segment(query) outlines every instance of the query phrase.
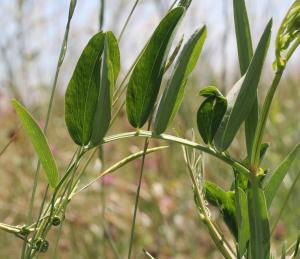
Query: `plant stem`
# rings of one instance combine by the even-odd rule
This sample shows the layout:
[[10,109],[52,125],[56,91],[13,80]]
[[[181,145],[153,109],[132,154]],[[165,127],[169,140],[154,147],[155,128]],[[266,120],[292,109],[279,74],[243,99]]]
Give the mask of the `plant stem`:
[[[99,180],[104,176],[113,172],[119,169],[128,163],[143,155],[144,153],[144,151],[140,151],[140,152],[135,153],[119,161],[107,169],[97,177],[93,180],[87,184],[79,190],[72,194],[75,195],[83,191]],[[166,148],[169,146],[159,146],[161,147],[149,148],[147,149],[146,153],[149,154]],[[78,180],[82,175],[81,173],[78,178]]]
[[9,225],[2,223],[0,223],[0,230],[6,231],[6,232],[15,234],[19,234],[21,231],[20,229],[14,226]]
[[105,1],[106,0],[100,0],[100,4],[99,19],[99,30],[101,31],[103,29],[104,19]]
[[197,198],[201,213],[199,213],[200,215],[201,220],[204,222],[207,227],[211,237],[217,247],[224,257],[227,259],[235,258],[236,257],[232,251],[231,247],[228,245],[226,241],[223,237],[210,219],[210,218],[207,214],[206,209],[204,203],[203,197],[197,183],[197,181],[192,168],[191,167],[190,163],[187,163],[188,169],[193,186],[196,193]]
[[136,0],[130,12],[128,17],[127,18],[125,23],[122,29],[118,39],[118,42],[120,42],[126,29],[129,22],[135,10],[137,5],[138,5],[139,1],[140,0]]
[[[142,159],[141,164],[140,172],[137,190],[136,193],[136,197],[135,201],[134,212],[132,221],[130,239],[129,244],[128,259],[132,258],[131,257],[133,244],[135,228],[137,212],[140,194],[141,187],[144,169],[144,166],[146,154],[149,144],[149,138],[146,138],[144,144]],[[148,128],[150,131],[152,119],[153,113],[152,113],[149,119]]]
[[278,85],[281,79],[284,69],[280,69],[282,70],[277,71],[270,87],[264,102],[261,114],[255,134],[255,135],[253,143],[253,147],[251,157],[251,170],[255,175],[257,171],[259,166],[259,158],[260,148],[262,141],[263,135],[265,128],[270,109],[274,95],[276,91]]
[[[45,135],[47,132],[48,126],[53,106],[54,97],[57,85],[58,78],[60,71],[61,66],[64,60],[67,48],[68,39],[71,21],[73,16],[77,1],[78,0],[72,0],[70,1],[68,18],[64,35],[63,41],[61,47],[58,61],[55,74],[54,79],[52,86],[50,98],[45,122],[44,131]],[[35,171],[34,182],[31,196],[27,220],[29,224],[30,223],[32,219],[33,206],[36,192],[39,175],[40,169],[40,162],[39,160]]]
[[203,146],[195,142],[191,141],[181,138],[166,134],[157,135],[154,133],[150,131],[140,130],[132,132],[127,132],[110,136],[104,138],[102,144],[107,143],[123,139],[133,138],[134,137],[151,138],[163,140],[187,146],[204,152],[218,158],[229,165],[237,170],[247,177],[249,177],[251,173],[245,166],[224,154],[225,153],[220,153],[213,149],[212,148]]

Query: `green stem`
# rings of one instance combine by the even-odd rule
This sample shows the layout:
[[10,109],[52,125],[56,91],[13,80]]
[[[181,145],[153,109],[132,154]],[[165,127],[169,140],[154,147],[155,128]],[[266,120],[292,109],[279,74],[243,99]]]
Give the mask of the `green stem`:
[[105,4],[105,0],[100,0],[100,4],[99,19],[99,30],[101,31],[103,27],[104,21],[104,16]]
[[119,42],[120,42],[126,29],[131,18],[135,10],[137,5],[138,5],[139,1],[140,0],[136,0],[129,14],[123,27],[119,36],[118,41]]
[[22,231],[20,229],[14,226],[9,225],[2,223],[0,223],[0,230],[6,231],[6,232],[14,234],[18,234]]
[[[135,153],[121,160],[107,169],[97,177],[79,190],[72,194],[75,195],[83,191],[99,180],[106,175],[111,173],[119,169],[130,162],[138,158],[144,154],[144,151],[140,151],[140,152]],[[166,148],[169,146],[161,146],[159,147],[158,147],[147,149],[146,153],[149,154]],[[82,175],[81,173],[80,177]]]
[[284,69],[280,69],[282,70],[277,71],[273,80],[270,88],[269,89],[263,105],[262,111],[260,116],[253,143],[253,147],[251,157],[251,171],[256,174],[257,171],[259,166],[259,157],[260,149],[267,120],[272,102],[275,93],[278,85],[281,79]]
[[[128,259],[132,258],[131,257],[134,238],[135,229],[137,212],[139,202],[141,186],[142,184],[142,180],[143,176],[145,159],[147,151],[149,144],[149,138],[146,138],[144,144],[142,159],[141,164],[140,172],[137,190],[136,192],[136,196],[134,208],[134,212],[131,227],[131,231],[129,244]],[[148,124],[148,131],[149,129],[150,131],[153,113],[152,111]]]
[[224,257],[227,259],[235,258],[236,257],[232,251],[232,250],[223,237],[219,232],[213,223],[210,219],[210,218],[207,214],[206,209],[204,204],[203,195],[202,197],[201,192],[199,189],[196,178],[193,172],[193,169],[191,168],[189,163],[187,163],[189,171],[190,177],[192,181],[197,198],[198,199],[201,213],[200,212],[200,217],[207,227],[211,237],[217,247]]
[[[68,18],[62,44],[57,65],[53,83],[48,107],[47,112],[44,129],[44,132],[46,135],[48,127],[52,110],[53,106],[54,97],[57,85],[58,78],[60,71],[62,63],[63,63],[67,48],[68,39],[71,21],[73,16],[77,1],[78,0],[72,0],[70,1]],[[36,168],[34,176],[34,182],[31,196],[27,220],[29,224],[30,223],[32,219],[33,206],[37,187],[40,169],[40,161],[39,161]],[[22,258],[24,256],[23,252],[22,254]]]
[[141,164],[139,179],[135,199],[134,212],[131,226],[131,230],[129,244],[128,259],[132,258],[131,257],[133,244],[134,238],[135,229],[137,212],[139,201],[141,186],[143,175],[145,159],[145,155],[149,144],[149,138],[146,138],[144,145],[143,154]]
[[245,166],[224,154],[225,153],[220,153],[213,149],[212,148],[203,146],[195,142],[191,141],[181,138],[166,134],[157,135],[154,133],[150,131],[140,130],[132,132],[127,132],[110,136],[104,138],[102,144],[107,143],[123,139],[133,138],[134,137],[151,138],[163,140],[170,142],[176,143],[196,149],[204,152],[217,158],[226,163],[240,172],[244,175],[248,177],[249,177],[251,173]]

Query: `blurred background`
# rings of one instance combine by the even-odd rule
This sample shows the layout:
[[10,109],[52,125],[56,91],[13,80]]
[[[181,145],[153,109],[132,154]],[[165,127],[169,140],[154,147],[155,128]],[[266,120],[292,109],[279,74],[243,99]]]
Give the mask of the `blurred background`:
[[[26,218],[37,159],[31,146],[23,131],[18,129],[19,123],[10,104],[11,98],[17,98],[25,104],[43,127],[60,48],[67,20],[69,0],[0,0],[0,7],[0,159],[0,221],[9,224],[24,224]],[[147,157],[136,231],[135,258],[144,258],[143,247],[157,258],[220,258],[196,212],[191,185],[184,162],[180,146],[170,145],[168,149]],[[116,252],[124,259],[127,252],[132,214],[140,164],[137,160],[97,183],[74,198],[69,206],[59,248],[59,258],[116,258]],[[225,94],[240,77],[234,30],[232,0],[214,1],[194,0],[180,28],[175,43],[183,36],[186,41],[194,30],[206,23],[208,30],[208,36],[199,62],[187,87],[184,102],[173,125],[185,137],[191,137],[191,129],[195,127],[196,112],[201,102],[198,92],[205,85],[216,85]],[[53,112],[48,132],[49,142],[62,173],[71,158],[75,148],[67,132],[64,120],[64,92],[82,50],[90,37],[99,30],[100,0],[78,0],[71,26],[67,53],[59,77]],[[299,49],[288,65],[273,104],[265,138],[271,145],[263,165],[265,169],[273,170],[300,139],[299,66],[300,62]],[[120,43],[122,68],[119,80],[122,80],[128,69],[156,26],[171,4],[170,0],[140,0]],[[262,101],[273,77],[272,66],[274,59],[274,38],[279,25],[292,1],[248,0],[247,4],[254,46],[269,19],[273,18],[273,35],[270,49],[260,85],[260,97]],[[284,243],[290,244],[296,237],[300,224],[300,212],[299,201],[300,189],[299,184],[293,192],[273,237],[275,248],[273,252],[280,251]],[[104,160],[94,158],[83,180],[83,184],[92,179],[110,165],[129,154],[142,149],[143,140],[131,140],[109,144],[104,147]],[[104,30],[111,30],[118,36],[135,0],[111,0],[105,1]],[[217,161],[205,156],[205,177],[221,185],[226,189],[230,187],[233,175],[230,169]],[[9,234],[0,231],[0,258],[19,258],[22,242]],[[271,222],[278,214],[293,180],[298,172],[297,168],[300,163],[296,162],[284,182],[271,210]],[[242,131],[230,150],[235,158],[245,158],[245,148]],[[118,133],[132,130],[127,121],[124,111],[108,134]],[[41,173],[35,209],[36,214],[45,188],[45,179]],[[220,223],[223,230],[228,234],[227,229],[221,223],[221,215],[210,206],[212,219]],[[51,241],[57,233],[54,229],[50,235],[50,248],[48,253],[40,258],[51,258]],[[151,146],[166,144],[152,140]],[[197,142],[201,142],[200,136],[196,133]],[[175,134],[171,126],[169,132]]]

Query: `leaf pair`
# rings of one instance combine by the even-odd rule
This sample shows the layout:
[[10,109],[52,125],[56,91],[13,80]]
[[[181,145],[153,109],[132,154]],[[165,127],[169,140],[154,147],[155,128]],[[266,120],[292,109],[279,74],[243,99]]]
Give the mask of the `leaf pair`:
[[215,135],[224,115],[226,111],[227,105],[227,101],[217,88],[213,86],[209,86],[200,91],[200,95],[207,98],[201,105],[197,113],[197,123],[199,132],[203,140],[207,144],[212,144]]
[[153,110],[160,87],[169,50],[178,24],[185,11],[185,9],[181,7],[177,7],[170,11],[162,20],[154,32],[136,65],[129,80],[128,85],[126,99],[126,107],[128,119],[131,125],[136,128],[141,128],[145,123]]
[[198,60],[207,34],[205,26],[196,31],[185,45],[178,58],[174,69],[170,79],[167,84],[166,88],[160,101],[157,111],[154,124],[154,132],[157,134],[161,134],[166,130],[168,126],[173,120],[182,102],[184,95],[185,87],[190,74],[191,74]]
[[112,95],[113,88],[119,73],[120,67],[120,55],[117,41],[112,32],[99,32],[91,38],[80,57],[68,86],[65,97],[65,119],[70,134],[75,143],[82,146],[90,144],[92,146],[100,144],[109,127],[111,117]]
[[267,25],[262,36],[246,73],[235,85],[230,91],[227,96],[228,105],[227,110],[219,127],[215,136],[214,142],[216,146],[220,151],[224,151],[229,147],[242,123],[246,120],[255,102],[257,89],[260,77],[265,59],[269,44],[271,34],[272,20]]

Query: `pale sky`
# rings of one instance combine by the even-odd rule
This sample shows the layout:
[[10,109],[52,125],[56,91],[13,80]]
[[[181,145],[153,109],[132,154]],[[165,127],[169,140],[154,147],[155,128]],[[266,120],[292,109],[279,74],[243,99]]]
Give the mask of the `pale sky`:
[[[46,86],[51,84],[64,31],[69,4],[69,0],[24,0],[23,18],[23,30],[19,34],[16,25],[18,14],[16,0],[0,0],[0,23],[1,31],[0,45],[5,51],[7,59],[18,85],[22,85],[24,95],[25,93],[42,85]],[[227,79],[230,83],[230,76],[235,70],[237,59],[232,9],[232,0],[218,0],[214,1],[206,0],[194,0],[177,36],[181,36],[184,31],[185,39],[196,29],[204,24],[208,26],[208,35],[203,54],[209,64],[217,75],[222,67],[226,66]],[[98,29],[98,22],[99,0],[78,0],[71,27],[69,42],[69,47],[59,80],[59,90],[63,92],[81,51],[88,40]],[[154,4],[158,0],[141,0],[120,45],[122,56],[123,71],[128,67],[154,29],[164,11]],[[272,16],[274,21],[273,33],[276,31],[283,16],[293,1],[289,0],[246,0],[248,9],[254,43],[256,45],[258,38],[267,22]],[[114,0],[107,0],[104,30],[113,30],[117,36],[135,0],[126,1]],[[8,73],[7,65],[0,52],[0,90],[5,84]],[[161,0],[163,8],[167,8],[172,1]],[[26,56],[25,67],[19,58],[22,54]],[[274,56],[271,49],[269,55],[271,60]],[[228,44],[223,46],[224,38]]]

